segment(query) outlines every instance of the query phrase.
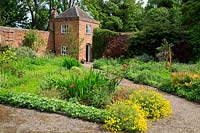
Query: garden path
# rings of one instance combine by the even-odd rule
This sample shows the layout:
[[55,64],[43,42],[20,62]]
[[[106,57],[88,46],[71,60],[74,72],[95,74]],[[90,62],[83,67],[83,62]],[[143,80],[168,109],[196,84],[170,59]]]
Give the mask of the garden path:
[[[51,113],[44,113],[33,110],[15,108],[7,106],[0,105],[0,133],[16,133],[17,130],[20,133],[99,133],[106,132],[102,128],[102,126],[95,123],[84,121],[77,119],[72,119],[65,116],[60,115]],[[149,129],[146,133],[200,133],[200,104],[193,103],[179,97],[165,93],[166,92],[159,91],[163,96],[170,101],[173,111],[172,116],[153,122],[149,121]],[[131,81],[125,79],[119,84],[123,87],[138,88],[144,87],[142,88],[157,89],[149,86],[135,84]],[[91,64],[84,65],[88,68],[91,68]]]
[[[150,120],[148,124],[149,127],[147,133],[200,133],[200,104],[188,101],[182,98],[157,90],[163,95],[163,97],[169,100],[172,108],[172,115],[166,118],[152,122]],[[131,81],[124,79],[123,81],[122,79],[121,85],[122,87],[139,88],[146,88],[156,90],[158,89],[148,86],[135,84]]]
[[[165,98],[169,100],[172,108],[172,115],[166,118],[152,122],[153,121],[149,121],[148,124],[149,127],[147,133],[200,133],[200,104],[188,101],[184,99],[177,96],[166,93],[158,90],[163,96]],[[132,81],[125,79],[124,78],[120,84],[120,86],[124,87],[133,88],[146,88],[156,90],[158,89],[156,88],[144,85],[134,84]],[[89,68],[93,65],[91,64],[86,64],[85,67],[87,68]]]
[[0,104],[0,133],[102,133],[107,131],[104,131],[101,125],[94,123],[81,120],[77,119],[72,119],[62,115],[51,113],[46,113],[40,112],[33,110],[23,109],[6,106]]

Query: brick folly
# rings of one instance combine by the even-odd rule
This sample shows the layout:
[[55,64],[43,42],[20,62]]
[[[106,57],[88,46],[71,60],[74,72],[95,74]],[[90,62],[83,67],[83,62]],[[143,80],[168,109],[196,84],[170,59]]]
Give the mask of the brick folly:
[[[81,8],[75,6],[58,15],[57,14],[56,10],[53,11],[52,16],[49,23],[49,32],[41,31],[36,31],[37,35],[43,38],[46,44],[40,51],[44,53],[45,49],[55,52],[56,55],[61,55],[66,56],[70,55],[73,56],[79,60],[92,61],[92,44],[93,30],[98,27],[99,27],[99,22],[95,20],[86,13],[80,9]],[[22,44],[25,34],[30,30],[5,27],[0,27],[0,43],[3,44],[8,45],[8,44],[14,47],[18,47],[23,45]]]

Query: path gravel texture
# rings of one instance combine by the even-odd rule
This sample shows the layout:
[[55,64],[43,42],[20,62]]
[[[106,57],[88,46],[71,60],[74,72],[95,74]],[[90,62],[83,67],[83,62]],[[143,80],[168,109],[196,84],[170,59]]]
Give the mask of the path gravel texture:
[[[77,119],[72,119],[62,115],[48,113],[44,113],[33,110],[23,109],[10,107],[8,106],[0,105],[0,133],[16,133],[17,130],[20,133],[100,133],[107,132],[102,129],[102,125],[81,120]],[[173,95],[168,94],[164,92],[160,91],[163,96],[170,101],[172,108],[173,112],[171,116],[163,119],[152,122],[153,121],[148,121],[149,128],[147,133],[200,133],[200,104],[194,103]],[[150,87],[148,86],[135,84],[131,81],[125,79],[119,84],[123,87],[136,88],[147,88],[156,90],[156,88]],[[86,64],[87,69],[91,67],[90,64]]]
[[[200,133],[200,104],[188,101],[182,98],[157,90],[163,95],[163,97],[169,100],[172,108],[172,115],[166,118],[152,122],[150,120],[148,124],[149,128],[147,132],[148,133]],[[135,84],[131,81],[125,79],[121,81],[121,86],[125,87],[136,88],[146,88],[156,90],[158,89],[151,87],[145,85],[141,85]]]
[[50,113],[46,113],[40,112],[33,110],[23,109],[10,107],[8,106],[0,105],[0,133],[28,133],[102,133],[107,132],[103,130],[102,125],[85,121],[84,121],[77,119],[72,119],[62,115]]

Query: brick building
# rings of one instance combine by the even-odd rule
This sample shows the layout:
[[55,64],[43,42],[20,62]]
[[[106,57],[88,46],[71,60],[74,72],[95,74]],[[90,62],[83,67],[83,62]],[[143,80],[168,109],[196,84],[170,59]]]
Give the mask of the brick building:
[[58,15],[57,14],[56,10],[54,10],[52,16],[53,16],[50,21],[50,28],[49,26],[50,37],[49,35],[50,40],[48,44],[48,49],[53,51],[58,55],[65,55],[74,54],[77,59],[81,60],[83,59],[87,61],[91,61],[92,59],[92,45],[93,29],[98,27],[99,26],[99,22],[95,20],[83,11],[78,7],[75,6]]

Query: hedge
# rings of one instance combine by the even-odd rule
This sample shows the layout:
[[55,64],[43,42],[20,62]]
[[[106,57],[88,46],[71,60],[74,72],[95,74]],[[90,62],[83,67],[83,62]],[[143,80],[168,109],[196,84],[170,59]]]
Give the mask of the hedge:
[[103,56],[103,52],[105,51],[106,46],[111,39],[118,34],[117,33],[117,32],[112,31],[107,29],[100,29],[98,28],[94,30],[93,43],[93,58],[96,59],[101,58]]
[[89,121],[96,122],[104,123],[105,117],[106,117],[108,113],[104,110],[99,109],[89,106],[82,105],[77,103],[73,103],[62,100],[55,99],[51,99],[44,97],[40,97],[40,96],[27,93],[22,93],[18,94],[0,90],[0,104],[4,104],[11,105],[17,107],[19,107],[31,109],[37,109],[35,110],[50,112],[61,113],[73,118],[78,118]]

